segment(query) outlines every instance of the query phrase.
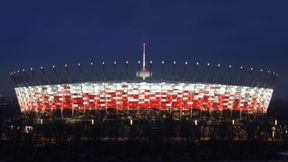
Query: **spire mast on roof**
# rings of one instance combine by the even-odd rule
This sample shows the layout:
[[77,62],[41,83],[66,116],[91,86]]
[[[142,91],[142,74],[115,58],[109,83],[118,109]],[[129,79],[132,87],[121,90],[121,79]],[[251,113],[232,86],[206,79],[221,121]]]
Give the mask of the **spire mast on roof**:
[[[152,77],[152,72],[150,72],[150,71],[146,69],[146,43],[144,43],[142,44],[143,48],[143,53],[141,54],[143,54],[142,58],[143,56],[142,60],[143,58],[142,65],[142,70],[139,66],[140,69],[138,70],[141,70],[136,72],[136,76],[142,78],[144,81],[146,77],[147,78]],[[140,60],[138,63],[140,64]]]
[[143,43],[143,63],[142,61],[143,65],[142,70],[145,71],[146,69],[146,52],[145,54],[146,50],[146,45],[147,44]]

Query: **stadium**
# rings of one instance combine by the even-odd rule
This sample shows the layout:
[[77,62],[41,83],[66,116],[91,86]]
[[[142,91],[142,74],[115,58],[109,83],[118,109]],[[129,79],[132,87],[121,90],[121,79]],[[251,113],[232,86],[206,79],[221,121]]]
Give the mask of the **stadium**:
[[211,63],[185,62],[181,64],[175,61],[166,62],[162,61],[156,64],[151,61],[146,62],[146,48],[143,43],[143,60],[139,61],[134,64],[127,61],[115,61],[110,63],[102,62],[97,64],[91,63],[86,67],[80,64],[73,67],[66,64],[61,68],[58,69],[54,64],[50,70],[42,67],[38,70],[32,68],[28,71],[24,69],[10,73],[11,78],[15,84],[15,90],[22,114],[25,115],[30,115],[41,118],[74,118],[97,119],[118,118],[141,119],[159,119],[163,118],[178,119],[187,119],[208,117],[219,118],[240,118],[252,116],[262,115],[266,113],[272,96],[275,83],[278,77],[277,73],[266,70],[243,66],[237,67],[230,65],[215,64]]

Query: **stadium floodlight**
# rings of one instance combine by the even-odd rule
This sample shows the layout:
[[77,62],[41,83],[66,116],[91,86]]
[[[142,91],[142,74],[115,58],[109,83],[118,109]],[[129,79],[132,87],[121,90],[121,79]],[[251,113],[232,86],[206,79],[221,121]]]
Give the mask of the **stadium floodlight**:
[[130,120],[130,124],[132,127],[133,123],[133,120],[131,118]]

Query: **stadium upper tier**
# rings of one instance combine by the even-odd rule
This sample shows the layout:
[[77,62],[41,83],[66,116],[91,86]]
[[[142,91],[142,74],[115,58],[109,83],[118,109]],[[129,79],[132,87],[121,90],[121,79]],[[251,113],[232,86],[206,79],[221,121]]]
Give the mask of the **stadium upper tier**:
[[230,65],[222,66],[224,65],[205,63],[207,64],[191,63],[186,62],[182,64],[176,64],[176,62],[166,63],[163,61],[159,64],[152,67],[152,61],[150,61],[147,68],[150,70],[145,71],[141,70],[140,60],[137,64],[128,64],[128,61],[127,61],[122,63],[116,62],[110,64],[106,64],[103,62],[97,65],[92,63],[86,67],[79,64],[71,67],[66,64],[63,68],[57,68],[53,64],[53,67],[49,69],[45,69],[42,66],[38,71],[32,68],[29,70],[20,70],[10,73],[11,78],[17,87],[22,87],[42,85],[51,85],[86,82],[140,82],[144,80],[138,75],[142,73],[147,76],[151,75],[151,77],[144,78],[146,82],[152,83],[167,82],[178,83],[176,82],[191,83],[205,83],[216,84],[231,85],[255,87],[270,88],[274,88],[278,75],[277,73],[269,71],[270,70],[255,69],[251,67],[234,67]]

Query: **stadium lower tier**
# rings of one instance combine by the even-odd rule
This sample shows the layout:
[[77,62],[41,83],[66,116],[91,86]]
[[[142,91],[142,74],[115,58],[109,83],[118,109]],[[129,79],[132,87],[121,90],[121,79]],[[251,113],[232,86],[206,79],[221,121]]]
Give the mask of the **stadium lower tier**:
[[47,85],[23,87],[16,87],[15,89],[19,104],[22,112],[29,111],[41,111],[61,109],[65,110],[69,109],[80,110],[106,109],[110,108],[121,109],[168,109],[172,108],[187,109],[214,110],[232,110],[254,112],[266,113],[273,93],[273,89],[265,88],[217,84],[189,83],[167,83],[163,82],[159,83],[151,83],[145,82],[131,83],[123,82],[119,83],[111,82],[85,82],[83,83],[51,85]]

